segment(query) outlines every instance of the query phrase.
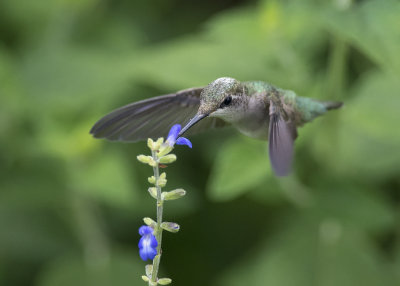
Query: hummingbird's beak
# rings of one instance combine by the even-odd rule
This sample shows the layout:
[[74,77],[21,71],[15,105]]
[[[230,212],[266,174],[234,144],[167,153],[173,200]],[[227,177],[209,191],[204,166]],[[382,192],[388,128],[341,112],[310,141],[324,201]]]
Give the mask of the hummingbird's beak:
[[181,130],[178,135],[178,138],[182,136],[186,131],[198,122],[208,116],[208,114],[196,114]]

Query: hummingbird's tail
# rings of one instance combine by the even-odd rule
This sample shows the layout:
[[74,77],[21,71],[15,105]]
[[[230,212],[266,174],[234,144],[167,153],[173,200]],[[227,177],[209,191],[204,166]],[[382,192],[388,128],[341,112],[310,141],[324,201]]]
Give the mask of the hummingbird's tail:
[[327,110],[337,109],[341,107],[343,104],[343,102],[326,101],[324,101],[322,102]]
[[296,108],[299,112],[301,116],[301,123],[310,122],[315,118],[323,114],[329,110],[336,109],[340,108],[343,104],[342,102],[324,101],[304,97],[296,96]]

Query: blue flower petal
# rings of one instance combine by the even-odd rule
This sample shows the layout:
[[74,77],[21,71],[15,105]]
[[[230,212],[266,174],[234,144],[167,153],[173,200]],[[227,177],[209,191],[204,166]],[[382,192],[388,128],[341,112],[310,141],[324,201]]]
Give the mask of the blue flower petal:
[[157,252],[155,248],[141,248],[143,249],[139,249],[139,254],[142,260],[144,261],[149,260],[153,260],[154,258],[157,254]]
[[177,138],[181,130],[181,126],[180,124],[176,124],[172,126],[169,132],[166,142],[169,146],[173,147],[175,144],[182,145],[186,145],[192,148],[192,143],[186,138],[181,137]]
[[149,259],[151,260],[156,256],[157,252],[157,247],[158,243],[154,235],[150,234],[145,234],[140,240],[138,244],[139,248],[139,254],[141,258],[141,259],[145,261]]
[[192,144],[189,139],[182,137],[181,137],[177,139],[176,142],[177,145],[186,145],[191,148],[192,148]]
[[173,142],[174,145],[177,137],[181,129],[181,125],[180,124],[176,124],[172,126],[169,132],[167,139],[167,141]]
[[154,248],[157,248],[158,244],[158,243],[155,236],[153,235],[151,235],[151,237],[150,246]]
[[148,247],[155,248],[158,246],[158,243],[154,235],[145,235],[139,240],[138,247],[141,248],[139,249]]
[[142,236],[147,234],[151,234],[153,233],[153,229],[151,227],[144,225],[140,227],[139,230],[139,234]]

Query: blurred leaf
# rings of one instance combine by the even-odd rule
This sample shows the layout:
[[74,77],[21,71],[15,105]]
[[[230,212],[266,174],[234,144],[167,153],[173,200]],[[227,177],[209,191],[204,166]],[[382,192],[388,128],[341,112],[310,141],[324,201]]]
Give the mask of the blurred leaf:
[[[101,143],[93,138],[89,133],[89,131],[93,123],[93,120],[81,121],[79,125],[74,125],[70,128],[65,127],[65,122],[57,118],[53,118],[47,114],[38,120],[38,124],[37,131],[38,135],[37,142],[40,148],[43,153],[48,153],[66,160],[81,159],[84,157],[92,156],[101,149]],[[31,152],[37,152],[39,148],[35,146]]]
[[129,168],[126,161],[119,152],[102,152],[100,142],[95,140],[89,133],[91,122],[86,122],[76,126],[68,132],[62,128],[62,124],[56,121],[52,121],[45,117],[42,121],[43,123],[40,127],[40,136],[38,141],[43,149],[42,152],[50,153],[60,158],[66,163],[68,179],[68,189],[81,192],[91,197],[107,203],[119,206],[132,206],[131,204],[139,201],[137,195],[138,189],[136,182],[134,173],[129,173]]
[[[3,176],[0,182],[0,210],[28,211],[42,209],[52,210],[66,206],[65,199],[67,194],[64,185],[66,181],[64,174],[65,170],[65,166],[62,161],[56,159],[43,156],[24,156],[25,161],[22,167],[18,165],[21,158],[13,158],[17,161],[12,162],[10,167],[8,176]],[[17,169],[18,173],[14,170]]]
[[284,228],[284,231],[274,236],[249,254],[236,265],[229,269],[223,276],[219,285],[246,285],[250,284],[284,286],[295,285],[316,285],[321,286],[336,285],[351,286],[360,284],[365,285],[393,285],[389,275],[389,271],[381,265],[381,259],[374,248],[362,232],[344,226],[335,220],[322,220],[301,216],[291,217],[292,222]]
[[118,153],[112,153],[108,152],[98,156],[91,158],[87,161],[76,161],[70,169],[70,185],[71,189],[83,193],[101,201],[118,206],[130,207],[131,209],[133,203],[139,203],[139,189],[136,185],[136,181],[134,178],[134,174],[129,174],[126,162],[123,159]]
[[[400,133],[394,131],[398,129],[397,123],[398,121],[398,111],[400,108],[400,98],[397,93],[400,87],[398,80],[380,73],[376,73],[365,76],[360,83],[359,88],[354,92],[355,96],[352,100],[346,101],[345,106],[340,112],[340,124],[335,127],[339,136],[328,142],[328,138],[324,131],[316,134],[313,142],[314,150],[319,152],[317,157],[324,159],[324,164],[327,162],[333,164],[338,172],[347,175],[362,176],[364,180],[369,180],[379,177],[389,176],[398,172],[400,165],[400,151],[398,147],[400,143]],[[337,146],[333,151],[327,151],[328,147],[331,150],[333,146]],[[368,173],[368,178],[363,175]]]
[[[167,170],[169,181],[167,190],[182,187],[188,191],[186,198],[168,205],[165,217],[182,225],[180,237],[165,236],[166,256],[161,268],[175,273],[174,283],[196,285],[249,285],[392,285],[391,274],[397,275],[400,257],[395,251],[397,241],[396,222],[393,212],[399,201],[396,195],[400,166],[398,121],[399,117],[399,2],[394,0],[334,1],[311,0],[299,1],[260,0],[256,1],[229,1],[223,4],[207,0],[200,5],[183,0],[157,1],[40,0],[24,5],[17,0],[0,1],[0,226],[0,285],[140,285],[143,266],[136,254],[137,226],[141,217],[154,215],[154,201],[148,198],[146,177],[152,172],[148,167],[136,165],[135,157],[145,149],[145,144],[128,145],[95,140],[88,134],[91,125],[108,111],[125,103],[194,86],[203,86],[220,76],[231,76],[243,80],[263,80],[305,96],[335,100],[340,98],[346,103],[343,109],[331,112],[300,129],[296,147],[295,175],[276,180],[270,169],[267,153],[267,143],[233,135],[230,129],[202,134],[194,150],[185,149],[177,150],[179,160]],[[108,261],[108,249],[122,244],[131,245],[134,250],[117,251]],[[193,279],[199,271],[207,274],[201,279]],[[83,250],[85,258],[76,253]]]
[[324,18],[327,23],[329,28],[335,33],[345,38],[380,65],[389,70],[394,71],[399,75],[400,73],[400,56],[398,50],[400,43],[400,24],[398,15],[400,14],[400,2],[395,0],[380,1],[378,0],[373,0],[369,1],[363,1],[361,5],[342,12],[328,13],[328,17]]
[[347,121],[351,125],[356,125],[359,130],[367,136],[371,138],[375,138],[380,141],[395,144],[400,144],[400,132],[393,132],[397,126],[396,122],[399,117],[400,99],[398,92],[400,85],[398,78],[379,73],[373,73],[364,77],[361,81],[358,89],[355,90],[355,98],[349,102],[349,107],[346,109],[344,121]]
[[26,210],[22,209],[10,210],[0,207],[0,226],[4,231],[0,232],[0,252],[5,260],[9,257],[23,261],[37,261],[40,259],[47,259],[63,251],[69,251],[72,249],[70,240],[72,236],[60,219],[48,211],[34,210],[30,209]]
[[239,139],[229,140],[221,146],[215,161],[208,184],[208,193],[211,198],[215,200],[229,200],[237,197],[259,185],[264,178],[272,175],[268,162],[267,147],[265,142],[242,137]]
[[[298,38],[298,34],[291,31],[285,33],[278,29],[269,29],[263,14],[253,9],[242,9],[227,12],[216,18],[209,24],[207,31],[195,37],[190,36],[148,49],[143,52],[136,63],[136,68],[142,71],[138,76],[144,82],[155,82],[160,85],[172,88],[181,87],[202,86],[222,76],[228,76],[235,77],[241,80],[266,80],[275,84],[293,88],[302,88],[312,79],[303,55],[299,54],[298,46],[295,47],[288,43]],[[276,20],[280,29],[285,29],[286,25],[280,25],[292,20],[293,27],[297,20],[298,11],[294,9],[286,11],[290,15],[279,14]],[[313,19],[301,13],[300,15],[302,20]],[[310,30],[309,37],[315,37],[314,30]],[[266,7],[266,9],[276,9],[273,7]]]
[[395,225],[395,216],[388,202],[382,199],[382,194],[373,192],[369,189],[353,186],[349,183],[345,185],[331,183],[330,186],[321,186],[320,190],[314,194],[315,201],[314,208],[310,209],[310,213],[315,211],[315,217],[320,217],[326,219],[333,218],[338,221],[346,227],[353,229],[360,229],[376,232],[389,229]]
[[74,285],[78,286],[82,285],[89,286],[93,285],[100,286],[104,285],[105,286],[113,285],[117,286],[134,285],[139,285],[145,283],[141,280],[141,276],[144,272],[144,265],[141,265],[138,261],[139,259],[134,257],[131,253],[114,252],[109,260],[99,259],[96,261],[88,261],[77,256],[65,257],[47,265],[42,272],[38,280],[37,285],[42,286],[55,286],[53,285],[64,286]]
[[[21,87],[21,82],[17,72],[17,63],[9,53],[1,47],[0,43],[0,116],[0,144],[9,145],[8,138],[12,133],[16,133],[21,130],[15,130],[17,125],[18,127],[21,122],[21,118],[19,116],[21,109],[26,109],[28,105],[23,99],[23,90]],[[11,121],[14,124],[10,124]]]
[[21,68],[26,90],[27,90],[30,100],[36,102],[37,107],[41,110],[46,110],[45,115],[64,112],[67,110],[80,110],[89,106],[92,110],[109,103],[113,96],[126,89],[133,73],[131,68],[127,62],[131,62],[131,55],[118,55],[118,58],[113,52],[92,49],[90,50],[80,47],[66,46],[61,48],[53,45],[49,45],[33,51],[27,56]]
[[397,283],[400,283],[400,272],[397,270],[400,269],[400,240],[398,236],[397,238],[395,252],[395,260],[393,266],[392,264],[392,269],[394,273],[397,280]]

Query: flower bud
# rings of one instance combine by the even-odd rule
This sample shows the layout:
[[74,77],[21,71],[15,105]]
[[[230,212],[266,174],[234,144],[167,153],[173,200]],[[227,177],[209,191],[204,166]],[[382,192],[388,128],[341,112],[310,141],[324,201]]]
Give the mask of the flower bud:
[[145,266],[145,269],[147,277],[151,277],[151,276],[153,269],[153,265],[151,264],[149,264]]
[[140,277],[144,280],[142,281],[148,282],[149,280],[149,278],[147,276],[143,275]]
[[167,182],[166,178],[166,174],[164,171],[160,176],[157,182],[157,185],[161,187],[164,187],[165,186]]
[[164,192],[161,194],[162,200],[175,200],[180,198],[184,196],[185,196],[186,192],[184,189],[175,189],[175,190],[167,192]]
[[148,182],[151,184],[155,184],[156,182],[155,177],[153,176],[149,177],[148,178]]
[[157,155],[159,158],[164,156],[169,153],[173,150],[173,147],[167,144],[162,144]]
[[154,141],[150,138],[148,138],[147,143],[147,145],[150,150],[155,150],[153,149],[154,143]]
[[148,191],[153,198],[157,199],[157,191],[156,187],[150,187],[149,189],[148,187]]
[[167,180],[161,180],[163,179],[159,180],[158,185],[160,187],[165,187],[165,186],[167,182]]
[[140,163],[148,164],[151,158],[152,160],[152,157],[151,156],[139,155],[137,157],[138,161],[142,162]]
[[157,162],[154,160],[152,156],[139,155],[138,157],[137,155],[137,159],[142,163],[150,165],[152,167],[153,167],[157,166]]
[[165,138],[161,137],[154,143],[153,147],[154,145],[154,150],[156,151],[160,149],[161,146],[164,141],[164,139]]
[[151,156],[150,158],[152,159],[150,159],[148,164],[152,167],[156,167],[158,164]]
[[163,285],[167,285],[171,283],[173,281],[169,278],[162,278],[157,280],[158,284]]
[[175,233],[179,231],[180,227],[177,223],[171,222],[164,222],[161,224],[161,228],[165,230],[170,232]]
[[156,226],[156,222],[152,219],[148,217],[145,217],[143,220],[145,224],[153,228],[153,230]]
[[159,137],[155,143],[150,137],[147,142],[147,146],[153,151],[158,151],[161,146],[164,140],[163,136],[162,138],[161,136],[160,139]]
[[159,159],[159,162],[164,164],[173,163],[177,158],[175,154],[169,154],[164,156]]

